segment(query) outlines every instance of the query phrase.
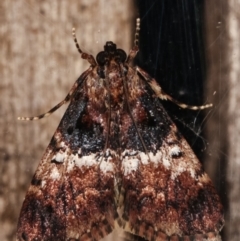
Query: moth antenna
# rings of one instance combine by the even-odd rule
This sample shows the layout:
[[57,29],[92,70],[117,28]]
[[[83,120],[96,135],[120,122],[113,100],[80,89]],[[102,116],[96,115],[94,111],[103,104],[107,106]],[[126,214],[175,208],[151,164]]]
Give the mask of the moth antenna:
[[83,52],[80,47],[77,40],[76,35],[76,31],[74,27],[72,29],[72,33],[73,39],[75,43],[75,45],[78,51],[82,56]]
[[139,39],[140,25],[140,18],[137,18],[136,21],[136,26],[135,37],[134,41],[135,47],[139,48]]
[[93,56],[82,51],[78,43],[76,36],[76,32],[74,26],[72,29],[72,33],[73,39],[75,43],[75,45],[82,58],[82,59],[86,59],[92,66],[96,66],[97,64]]
[[131,49],[126,61],[128,63],[130,63],[135,57],[139,50],[139,40],[140,24],[140,18],[137,18],[136,21],[136,28],[135,32],[134,45],[132,49]]

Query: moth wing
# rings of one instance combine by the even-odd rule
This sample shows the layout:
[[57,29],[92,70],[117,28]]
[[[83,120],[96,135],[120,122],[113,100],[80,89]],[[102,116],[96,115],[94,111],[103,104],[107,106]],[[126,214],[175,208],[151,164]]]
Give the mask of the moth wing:
[[[159,99],[154,96],[154,92],[146,83],[142,76],[138,74],[138,77],[132,78],[132,82],[128,84],[129,93],[129,104],[132,110],[132,115],[136,123],[132,123],[127,130],[122,130],[125,142],[121,158],[122,164],[122,195],[123,199],[120,217],[122,217],[123,226],[125,230],[148,240],[166,241],[170,236],[172,240],[179,240],[178,237],[190,237],[198,240],[217,241],[222,239],[218,234],[223,225],[223,207],[210,179],[203,169],[201,164],[186,141],[179,132],[161,104]],[[130,95],[137,95],[133,90],[132,86],[139,90],[136,102]]]
[[[114,227],[114,220],[117,214],[116,209],[114,179],[115,168],[114,163],[119,158],[112,152],[108,151],[107,158],[103,156],[101,152],[105,142],[104,131],[98,117],[101,113],[91,112],[92,108],[91,96],[86,85],[91,85],[95,82],[92,79],[93,71],[90,69],[81,75],[75,84],[79,85],[72,97],[70,104],[63,117],[37,169],[23,203],[18,224],[17,233],[17,241],[52,241],[79,240],[83,241],[98,240],[110,233]],[[95,114],[95,119],[90,116]]]

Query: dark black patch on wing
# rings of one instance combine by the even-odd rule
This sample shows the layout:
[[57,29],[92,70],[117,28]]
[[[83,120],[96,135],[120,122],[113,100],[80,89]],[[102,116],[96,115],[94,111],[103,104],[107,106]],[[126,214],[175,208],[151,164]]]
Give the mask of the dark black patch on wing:
[[82,155],[86,155],[90,153],[100,152],[104,149],[105,139],[103,135],[103,128],[100,124],[95,122],[90,118],[88,117],[91,115],[84,110],[81,114],[77,120],[75,128],[72,135],[72,148],[76,148],[78,150],[80,146]]
[[31,185],[36,186],[40,186],[42,182],[43,181],[35,176],[37,175],[34,175],[31,182]]
[[[79,85],[71,101],[58,127],[57,132],[60,132],[63,138],[62,141],[68,145],[71,150],[73,154],[77,153],[81,146],[81,155],[87,155],[91,153],[95,153],[100,151],[104,148],[105,140],[103,136],[103,129],[100,124],[93,121],[87,111],[87,105],[89,101],[87,94],[84,89],[83,86],[88,77],[89,71],[87,71],[78,78]],[[53,137],[50,144],[55,151],[59,150],[56,149],[58,145],[54,137]]]
[[[141,135],[145,145],[148,151],[152,151],[154,153],[159,150],[161,146],[163,141],[169,133],[171,129],[172,122],[165,110],[161,104],[158,98],[151,97],[151,92],[150,90],[144,93],[139,99],[141,105],[144,109],[145,113],[147,117],[145,120],[139,121],[137,118],[136,121],[138,130]],[[137,135],[135,126],[132,124],[128,131],[127,136],[128,134],[128,140],[127,145],[123,148],[145,151],[138,135]],[[138,108],[137,106],[132,108]]]

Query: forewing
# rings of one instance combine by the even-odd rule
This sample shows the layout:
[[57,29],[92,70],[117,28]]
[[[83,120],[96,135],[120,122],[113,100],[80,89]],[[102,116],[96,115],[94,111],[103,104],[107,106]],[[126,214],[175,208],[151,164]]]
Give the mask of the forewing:
[[[180,240],[179,237],[185,237],[185,240],[201,240],[216,241],[220,240],[219,232],[223,224],[223,209],[219,198],[209,178],[202,168],[201,164],[184,138],[182,137],[162,106],[159,99],[154,97],[154,93],[140,76],[138,76],[129,70],[129,75],[127,79],[132,79],[128,84],[129,94],[129,101],[133,117],[137,125],[130,121],[130,117],[124,114],[122,118],[128,121],[128,128],[125,127],[121,130],[123,142],[123,152],[121,157],[122,163],[122,188],[123,204],[120,211],[123,222],[122,224],[125,230],[150,240],[167,241],[169,236],[173,240]],[[139,135],[141,135],[144,145],[141,142]],[[139,133],[137,136],[136,125]],[[137,93],[134,88],[138,89]]]
[[114,195],[114,174],[118,157],[114,150],[107,150],[103,153],[104,146],[106,139],[106,131],[104,126],[106,119],[106,112],[100,98],[97,100],[97,106],[95,100],[100,96],[104,96],[104,88],[100,86],[96,87],[96,82],[99,86],[99,79],[96,79],[96,75],[95,70],[90,68],[77,81],[78,87],[71,100],[70,104],[45,153],[33,178],[22,207],[18,225],[17,236],[17,240],[31,241],[80,240],[98,240],[110,233],[114,225],[114,220],[117,216]]

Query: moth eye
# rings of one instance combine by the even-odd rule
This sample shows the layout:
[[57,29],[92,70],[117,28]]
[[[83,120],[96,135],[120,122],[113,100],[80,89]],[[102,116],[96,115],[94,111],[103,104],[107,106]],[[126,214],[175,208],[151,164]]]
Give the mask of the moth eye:
[[119,57],[119,62],[125,62],[125,61],[127,57],[126,53],[124,53],[126,52],[121,49],[117,49],[116,51],[117,53],[118,59]]
[[101,66],[102,66],[106,63],[107,59],[107,55],[106,52],[102,51],[103,52],[98,53],[96,57],[97,63]]
[[98,68],[97,71],[98,74],[100,78],[103,78],[101,79],[105,78],[105,76],[104,72],[102,68]]

